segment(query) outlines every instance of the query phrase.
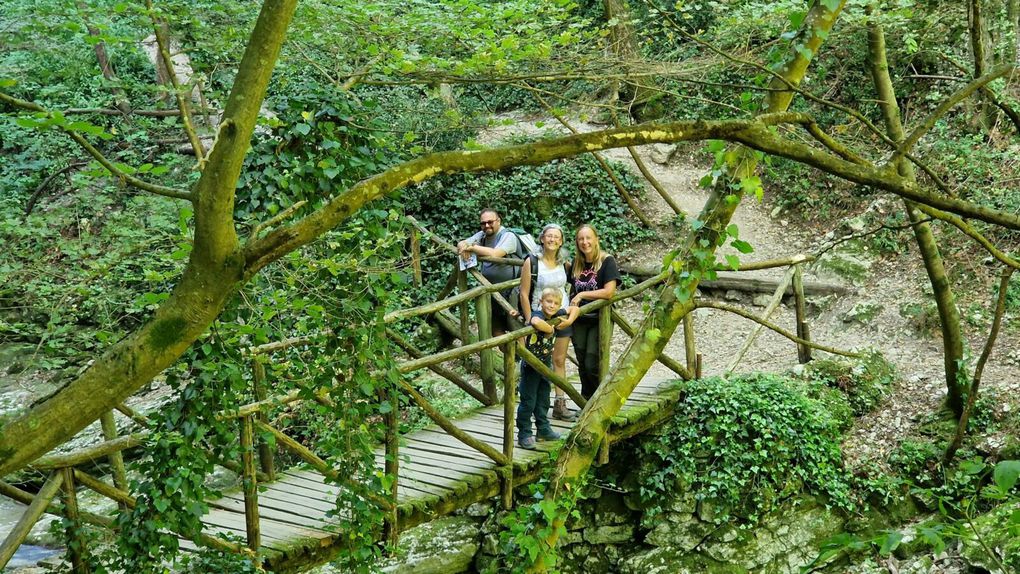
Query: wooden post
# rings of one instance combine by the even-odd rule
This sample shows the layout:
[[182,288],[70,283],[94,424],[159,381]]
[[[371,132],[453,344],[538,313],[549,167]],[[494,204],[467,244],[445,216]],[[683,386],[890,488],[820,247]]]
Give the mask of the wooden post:
[[701,379],[703,374],[703,368],[702,354],[698,353],[696,357],[695,379]]
[[[497,398],[497,391],[495,383],[495,357],[493,349],[482,349],[480,353],[480,376],[482,380],[484,394],[494,403]],[[479,296],[476,300],[476,319],[478,327],[478,340],[482,341],[492,337],[492,323],[491,319],[492,299],[490,294],[486,293]]]
[[414,285],[421,286],[423,281],[422,276],[422,272],[420,246],[420,237],[418,229],[412,226],[410,236],[410,244],[412,265]]
[[59,491],[63,480],[63,472],[53,472],[35,497],[33,497],[28,507],[0,546],[0,569],[4,568],[16,552],[38,520],[47,509],[50,503]]
[[604,381],[609,372],[611,361],[611,349],[613,329],[613,323],[611,313],[612,305],[608,305],[599,309],[599,324],[598,328],[599,340],[599,382]]
[[388,510],[385,526],[385,534],[387,543],[390,547],[395,549],[399,540],[399,530],[397,506],[398,501],[399,465],[399,401],[398,394],[394,389],[390,388],[383,393],[383,398],[390,403],[390,409],[385,416],[387,426],[385,438],[385,474],[392,479],[389,490],[392,503],[392,508]]
[[683,329],[687,370],[697,378],[697,369],[695,337],[693,318],[693,310],[687,313],[683,318]]
[[82,523],[80,518],[73,473],[73,468],[66,467],[61,469],[65,516],[68,522],[65,530],[67,542],[67,553],[71,566],[71,571],[75,574],[88,574],[89,570],[86,558],[87,552],[85,539],[82,535]]
[[[805,299],[802,272],[802,266],[798,264],[794,266],[793,285],[795,300],[795,307],[797,327],[796,331],[798,337],[806,341],[810,341],[809,331],[806,313],[806,303]],[[801,364],[807,363],[812,359],[811,354],[811,348],[805,344],[798,343],[798,359]]]
[[504,385],[503,392],[504,420],[503,453],[508,461],[503,477],[502,493],[502,504],[504,509],[511,510],[513,503],[513,461],[516,391],[517,376],[516,365],[516,345],[508,344],[504,356]]
[[[470,335],[470,329],[468,309],[468,302],[460,303],[459,310],[459,325],[461,341],[462,346],[468,343]],[[456,266],[458,292],[462,293],[467,291],[467,275],[465,271],[462,271]],[[468,363],[468,357],[461,358],[466,369]]]
[[248,546],[252,551],[257,552],[260,546],[259,515],[258,502],[258,485],[256,473],[254,451],[254,415],[246,415],[240,419],[241,434],[242,474],[247,542]]
[[[257,355],[252,358],[253,382],[253,392],[257,401],[265,401],[268,397],[266,386],[266,373],[265,366],[260,359],[260,356]],[[275,473],[274,454],[272,446],[265,439],[259,438],[259,453],[260,467],[265,474],[268,481],[275,481]],[[258,416],[260,422],[268,423],[268,414],[264,411],[260,410]]]
[[[123,491],[128,491],[128,485],[122,452],[118,451],[109,455],[108,460],[110,464],[113,482],[115,487]],[[108,441],[118,438],[118,433],[112,409],[101,415],[101,425],[104,439]],[[121,509],[126,510],[125,506],[121,505]]]

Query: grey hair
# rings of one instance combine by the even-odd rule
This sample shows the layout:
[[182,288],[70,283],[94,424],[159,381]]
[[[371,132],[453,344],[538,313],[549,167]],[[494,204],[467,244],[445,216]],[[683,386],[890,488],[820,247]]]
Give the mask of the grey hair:
[[567,260],[568,252],[565,246],[565,234],[562,226],[556,223],[547,223],[542,229],[539,235],[539,239],[540,247],[538,255],[541,256],[544,252],[544,247],[541,243],[546,232],[552,229],[557,230],[560,232],[563,243],[558,251],[556,255],[556,261],[557,265],[562,265]]

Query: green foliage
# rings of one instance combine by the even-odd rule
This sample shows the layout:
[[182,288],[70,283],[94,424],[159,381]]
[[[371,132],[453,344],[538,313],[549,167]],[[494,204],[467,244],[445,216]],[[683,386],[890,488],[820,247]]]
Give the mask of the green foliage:
[[279,101],[275,119],[271,120],[272,131],[259,137],[245,160],[235,204],[237,214],[242,218],[266,219],[280,210],[300,201],[308,202],[308,209],[318,208],[337,192],[368,176],[382,170],[396,158],[393,149],[381,134],[386,127],[375,102],[354,100],[350,95],[331,88],[312,84],[305,86]]
[[843,472],[838,430],[832,418],[818,402],[808,398],[786,379],[770,375],[754,375],[727,380],[714,378],[684,383],[676,415],[663,430],[662,434],[644,442],[641,449],[649,462],[641,468],[641,498],[650,504],[651,517],[674,492],[692,492],[699,501],[717,509],[713,518],[718,524],[735,518],[743,527],[752,527],[792,494],[803,492],[826,496],[831,505],[845,509],[853,508],[849,477]]
[[237,366],[240,362],[239,349],[222,345],[222,341],[212,341],[191,349],[183,363],[168,373],[167,382],[177,393],[177,399],[152,414],[153,430],[146,441],[145,456],[132,465],[139,478],[132,481],[131,489],[137,501],[136,508],[118,515],[118,550],[113,557],[116,568],[139,573],[162,572],[164,562],[174,557],[178,549],[178,533],[192,537],[202,531],[201,517],[208,511],[206,500],[219,494],[206,485],[206,479],[215,469],[215,459],[209,455],[209,450],[229,460],[239,460],[237,421],[218,419],[217,413],[242,403],[248,384]]
[[[627,218],[628,208],[605,173],[590,156],[579,157],[537,166],[522,166],[487,175],[465,174],[438,178],[404,191],[403,198],[408,212],[432,230],[443,230],[443,235],[451,239],[468,237],[477,231],[478,214],[484,207],[492,207],[500,212],[504,226],[519,228],[535,234],[548,222],[557,222],[565,227],[565,247],[571,248],[574,228],[589,221],[598,229],[602,247],[613,253],[630,242],[648,237],[650,233]],[[644,187],[619,163],[612,166],[630,193],[640,196]]]
[[913,488],[912,494],[928,503],[937,513],[935,517],[911,527],[910,531],[891,529],[860,534],[840,533],[823,544],[819,555],[801,572],[811,572],[841,553],[859,554],[868,551],[887,558],[910,538],[909,547],[904,554],[930,553],[939,556],[950,546],[961,543],[968,548],[968,552],[1003,572],[1015,570],[1020,564],[1020,494],[1016,487],[1020,469],[1020,460],[1007,460],[992,463],[973,457],[946,471],[944,482]]
[[[545,476],[540,480],[527,486],[529,498],[519,498],[513,510],[502,519],[503,530],[499,533],[498,558],[481,571],[487,574],[520,574],[531,571],[534,565],[542,563],[545,571],[558,572],[559,556],[555,548],[550,548],[546,540],[555,532],[561,537],[567,534],[566,525],[568,520],[580,518],[577,506],[582,499],[588,476],[584,475],[581,479],[571,484],[569,489],[554,499],[546,498],[544,494],[549,486],[549,477]],[[555,469],[555,465],[546,466],[548,473]]]
[[808,363],[805,373],[807,378],[843,392],[846,396],[854,416],[861,416],[873,410],[887,395],[896,377],[895,367],[876,351],[867,352],[861,360],[849,360],[841,358],[819,359]]

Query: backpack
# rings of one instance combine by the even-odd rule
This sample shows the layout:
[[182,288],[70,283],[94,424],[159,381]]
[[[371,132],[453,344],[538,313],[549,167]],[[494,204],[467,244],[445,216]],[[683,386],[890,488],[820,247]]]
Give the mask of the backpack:
[[[508,297],[508,301],[515,311],[519,314],[523,313],[520,303],[521,286],[518,284],[512,288]],[[537,276],[538,268],[538,258],[536,253],[532,253],[531,262],[531,270],[533,279]],[[515,267],[515,277],[520,277],[523,266],[520,268]]]
[[[513,257],[524,260],[528,255],[541,254],[541,249],[534,237],[530,234],[521,229],[507,227],[506,230],[514,235],[517,239],[517,250],[513,253]],[[520,268],[515,267],[515,278],[520,276]]]

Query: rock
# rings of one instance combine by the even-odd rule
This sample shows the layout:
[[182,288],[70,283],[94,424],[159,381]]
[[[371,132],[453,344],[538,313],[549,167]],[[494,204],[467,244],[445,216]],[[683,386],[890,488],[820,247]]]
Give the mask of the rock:
[[754,297],[752,301],[752,305],[764,308],[768,306],[771,302],[773,297],[767,294],[759,294]]
[[594,516],[594,524],[601,525],[618,525],[636,521],[627,508],[624,499],[620,494],[614,493],[604,495],[597,500]]
[[447,517],[427,523],[411,529],[401,534],[396,556],[384,560],[379,563],[379,571],[389,574],[453,574],[470,571],[475,554],[479,549],[479,530],[474,521],[466,517]]
[[859,217],[855,217],[850,219],[845,222],[845,225],[849,232],[854,233],[854,234],[863,232],[866,228],[867,225],[863,218]]
[[686,514],[668,514],[646,535],[645,543],[654,546],[669,547],[686,552],[694,549],[703,541],[706,536],[714,530],[715,526],[700,521],[691,513]]
[[585,528],[583,536],[585,542],[592,544],[617,544],[632,541],[634,536],[634,526],[630,525],[611,525]]
[[847,250],[836,250],[827,254],[820,259],[815,270],[821,279],[836,278],[843,278],[855,283],[861,282],[870,270],[873,263],[871,259],[859,253],[854,253]]
[[856,323],[867,326],[885,309],[881,304],[875,303],[862,302],[856,304],[848,311],[840,315],[840,319],[845,323]]
[[479,518],[487,517],[493,509],[493,504],[488,501],[473,503],[464,510],[465,514],[472,517]]
[[648,157],[655,163],[662,165],[667,165],[677,150],[677,146],[674,144],[668,144],[659,143],[651,145],[651,150]]
[[1000,571],[995,562],[989,557],[985,547],[994,550],[1004,564],[1016,566],[1020,563],[1020,538],[1011,534],[1008,528],[1002,526],[1008,524],[1013,513],[1020,512],[1020,502],[1004,504],[973,520],[973,527],[980,537],[969,536],[961,538],[962,545],[960,549],[961,556],[973,571],[981,571],[995,572]]
[[783,211],[783,207],[781,206],[776,206],[770,213],[770,217],[774,219],[775,218]]
[[740,291],[734,290],[727,290],[724,295],[724,299],[728,301],[736,301],[738,302],[742,300],[742,295]]

